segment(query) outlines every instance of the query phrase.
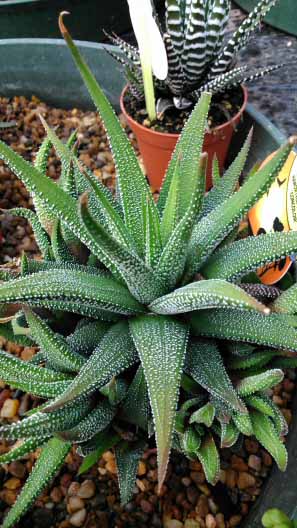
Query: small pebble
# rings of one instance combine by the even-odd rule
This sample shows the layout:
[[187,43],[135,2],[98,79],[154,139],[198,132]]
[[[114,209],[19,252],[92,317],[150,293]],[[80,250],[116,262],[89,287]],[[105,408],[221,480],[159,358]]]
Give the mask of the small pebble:
[[217,524],[215,519],[213,515],[212,514],[208,514],[205,520],[206,528],[216,528]]
[[67,509],[68,513],[72,514],[73,513],[84,508],[85,505],[83,500],[77,496],[72,496],[68,498]]
[[91,480],[85,480],[81,485],[81,486],[77,493],[77,496],[84,499],[88,499],[94,496],[96,491],[95,483]]
[[78,527],[82,527],[86,519],[87,513],[86,509],[84,508],[74,513],[69,519],[69,521],[71,525],[80,528]]
[[12,418],[16,416],[18,412],[19,406],[20,404],[18,400],[9,398],[7,399],[6,399],[1,410],[0,414],[1,418]]

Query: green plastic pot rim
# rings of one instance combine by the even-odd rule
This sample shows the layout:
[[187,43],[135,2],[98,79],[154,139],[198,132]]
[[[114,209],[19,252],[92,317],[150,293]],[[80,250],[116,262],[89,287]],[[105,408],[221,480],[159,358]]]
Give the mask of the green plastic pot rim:
[[[126,118],[134,122],[134,126],[138,128],[144,132],[150,130],[151,134],[156,138],[162,139],[165,136],[172,138],[179,138],[180,134],[178,133],[168,133],[155,131],[147,128],[136,121],[130,116],[125,108],[124,101],[124,97],[128,89],[128,84],[123,89],[120,99],[120,105],[122,112]],[[211,134],[215,135],[221,133],[219,132],[224,132],[224,128],[230,125],[239,121],[240,117],[244,112],[246,108],[248,99],[248,91],[245,85],[240,85],[243,92],[243,103],[239,111],[232,118],[221,125],[211,129]]]

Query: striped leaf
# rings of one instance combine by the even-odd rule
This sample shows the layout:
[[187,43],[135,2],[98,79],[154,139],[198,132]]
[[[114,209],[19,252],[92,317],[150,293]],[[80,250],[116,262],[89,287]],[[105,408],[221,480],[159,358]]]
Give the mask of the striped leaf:
[[140,168],[136,155],[109,102],[97,82],[73,41],[63,22],[62,16],[60,16],[59,24],[61,32],[71,52],[72,56],[106,128],[117,169],[118,185],[120,199],[123,207],[125,222],[131,234],[138,249],[140,255],[144,255],[144,242],[145,238],[144,225],[144,220],[142,212],[142,198],[152,202],[151,205],[153,207],[153,198],[145,178]]
[[[197,208],[199,211],[205,191],[205,176],[203,171],[198,172],[199,164],[202,151],[207,116],[211,99],[210,93],[204,93],[199,100],[183,130],[175,149],[164,180],[158,201],[158,208],[165,218],[168,215],[174,214],[175,220],[172,232],[177,225],[186,213],[193,200],[194,195],[197,197]],[[162,238],[164,241],[163,234],[163,227],[168,222],[162,219]],[[172,193],[179,193],[178,199],[173,200]],[[171,191],[171,197],[169,193],[172,181],[175,191]],[[165,229],[165,241],[169,233]],[[175,204],[177,211],[172,210]],[[179,189],[183,189],[181,193]]]
[[52,330],[41,318],[28,308],[24,308],[24,310],[31,334],[33,338],[39,346],[46,360],[56,367],[55,368],[62,372],[73,372],[78,371],[82,368],[86,361],[84,357],[71,350],[64,337]]
[[191,320],[192,330],[195,335],[200,335],[222,339],[247,342],[279,349],[289,350],[297,352],[297,331],[286,323],[285,319],[276,314],[264,315],[258,313],[254,311],[244,313],[239,311],[237,316],[235,311],[233,312],[223,309],[206,310],[193,315]]
[[251,129],[243,146],[233,162],[224,174],[204,198],[201,214],[201,218],[209,213],[214,209],[220,205],[234,193],[248,156],[252,138],[253,129]]
[[183,313],[210,308],[237,308],[243,310],[255,310],[265,313],[269,313],[269,309],[244,292],[242,289],[237,286],[222,280],[202,280],[177,289],[172,293],[155,300],[149,307],[150,310],[156,313],[168,315]]
[[288,458],[287,452],[285,447],[282,443],[280,439],[270,418],[262,414],[257,411],[253,411],[250,413],[254,433],[257,439],[271,455],[276,462],[280,470],[285,471],[287,466]]
[[133,495],[139,462],[143,454],[145,446],[144,444],[136,444],[135,446],[125,443],[120,443],[115,448],[115,455],[118,472],[119,488],[120,486],[121,504],[123,505],[127,504],[131,499]]
[[45,443],[49,438],[45,436],[46,437],[39,437],[35,438],[35,437],[24,439],[26,440],[17,441],[13,447],[6,453],[0,455],[0,464],[7,464],[14,461],[22,459],[30,453],[34,451]]
[[282,381],[284,377],[284,373],[278,369],[271,369],[259,374],[246,377],[239,381],[236,386],[237,393],[241,396],[246,396],[260,391],[264,391],[273,387]]
[[147,386],[144,373],[143,368],[139,366],[122,404],[121,415],[123,418],[145,430],[147,429],[149,414],[149,400]]
[[239,222],[250,208],[269,188],[283,166],[295,142],[295,138],[291,138],[287,144],[280,148],[271,161],[269,162],[243,185],[238,192],[234,194],[220,206],[215,209],[200,221],[194,228],[190,246],[189,253],[186,277],[189,280],[219,244],[232,230]]
[[197,456],[203,467],[206,479],[210,484],[214,485],[217,481],[219,477],[220,465],[220,461],[219,456],[216,445],[212,436],[208,435],[203,442],[200,448],[197,452]]
[[63,464],[66,457],[70,450],[72,444],[63,442],[56,438],[52,438],[43,449],[31,473],[16,502],[5,518],[3,524],[3,528],[13,528],[23,514],[28,510],[35,500],[42,492]]
[[102,338],[109,328],[111,326],[107,323],[102,321],[91,321],[91,323],[87,319],[85,325],[78,325],[73,333],[66,338],[66,340],[71,350],[79,354],[83,354],[90,355],[99,344]]
[[211,279],[218,278],[228,280],[235,280],[265,265],[276,261],[286,256],[297,252],[297,233],[293,231],[286,233],[269,233],[260,235],[256,237],[250,237],[239,240],[215,252],[213,256],[208,259],[201,271],[206,278]]
[[87,362],[69,387],[61,397],[47,407],[45,411],[49,412],[53,410],[64,406],[66,403],[75,399],[80,395],[89,393],[104,386],[113,377],[132,366],[137,360],[137,354],[130,335],[128,324],[125,320],[112,326],[109,331],[105,334],[98,346],[94,351]]
[[245,412],[245,406],[238,396],[233,386],[225,368],[223,362],[220,352],[215,342],[192,340],[189,346],[186,358],[185,367],[185,372],[188,374],[208,392],[233,409]]
[[69,441],[77,443],[85,442],[100,432],[107,428],[110,424],[114,417],[116,412],[107,401],[108,400],[103,400],[81,421],[74,427],[70,429],[66,430],[59,434],[65,441]]
[[82,304],[85,302],[101,309],[125,315],[140,313],[144,310],[125,287],[119,284],[113,279],[101,276],[101,277],[87,273],[83,271],[57,270],[41,272],[10,281],[0,285],[0,302],[12,302],[19,301],[29,304],[32,299],[33,303],[40,299],[41,304],[45,301],[44,307],[47,301],[71,301]]
[[185,356],[188,334],[188,329],[185,324],[166,317],[146,315],[130,320],[130,327],[134,342],[140,357],[148,388],[155,427],[158,452],[158,485],[160,490],[165,478],[171,446],[176,409],[180,386],[182,370]]

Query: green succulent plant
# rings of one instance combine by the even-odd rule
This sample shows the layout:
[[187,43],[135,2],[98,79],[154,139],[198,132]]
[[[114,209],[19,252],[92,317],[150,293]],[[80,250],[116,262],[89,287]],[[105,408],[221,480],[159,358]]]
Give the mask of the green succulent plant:
[[[209,483],[218,479],[220,446],[232,446],[240,436],[254,435],[270,452],[282,470],[286,468],[287,454],[281,439],[287,428],[281,413],[265,392],[283,379],[282,360],[296,361],[297,337],[295,310],[291,311],[291,301],[297,301],[296,286],[281,295],[279,289],[248,282],[245,277],[261,265],[297,251],[297,233],[273,233],[235,241],[238,225],[251,206],[267,191],[285,162],[297,138],[291,138],[264,167],[250,175],[238,190],[238,182],[251,144],[251,134],[221,179],[214,164],[215,187],[205,196],[205,155],[201,152],[211,94],[203,93],[182,134],[170,163],[159,198],[156,204],[127,137],[109,103],[69,35],[61,16],[60,26],[74,59],[105,125],[117,169],[117,192],[115,198],[78,158],[75,132],[65,145],[43,120],[46,136],[33,166],[0,141],[0,157],[24,183],[33,198],[36,212],[18,208],[9,212],[25,216],[31,222],[42,256],[42,260],[31,260],[24,256],[19,268],[0,270],[0,335],[24,345],[37,344],[40,351],[28,362],[0,351],[0,378],[13,387],[37,396],[45,401],[19,422],[1,425],[0,436],[10,441],[23,440],[0,458],[0,462],[6,463],[21,457],[38,447],[42,447],[41,454],[14,506],[4,520],[3,528],[13,527],[61,467],[73,444],[85,458],[81,471],[94,464],[106,449],[115,448],[122,502],[131,498],[139,459],[150,437],[155,436],[157,445],[159,488],[163,485],[171,449],[176,449],[202,462]],[[59,182],[52,181],[46,174],[47,158],[52,145],[63,163]]]
[[297,525],[297,521],[291,521],[282,511],[275,508],[272,508],[265,513],[262,518],[262,525],[266,528],[295,528]]
[[[203,92],[208,91],[212,93],[223,92],[244,82],[251,81],[278,69],[281,65],[277,65],[250,72],[247,65],[236,67],[236,54],[246,46],[250,38],[271,8],[276,4],[277,0],[259,0],[258,4],[226,43],[224,37],[231,7],[231,0],[166,0],[165,29],[162,34],[167,53],[168,63],[168,75],[165,81],[154,80],[158,100],[157,105],[157,113],[161,114],[168,109],[174,107],[181,110],[193,106]],[[120,48],[121,54],[109,52],[125,69],[130,92],[137,100],[142,101],[144,97],[139,50],[116,35],[109,35],[111,42]],[[155,13],[156,20],[161,28],[157,13]]]

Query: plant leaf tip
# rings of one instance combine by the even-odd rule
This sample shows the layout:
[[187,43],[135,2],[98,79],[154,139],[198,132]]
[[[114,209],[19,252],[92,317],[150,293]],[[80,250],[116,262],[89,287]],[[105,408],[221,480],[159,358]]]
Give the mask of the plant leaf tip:
[[65,15],[70,15],[70,12],[68,11],[62,11],[61,13],[60,11],[58,22],[60,31],[63,36],[69,33],[64,23],[63,19]]

